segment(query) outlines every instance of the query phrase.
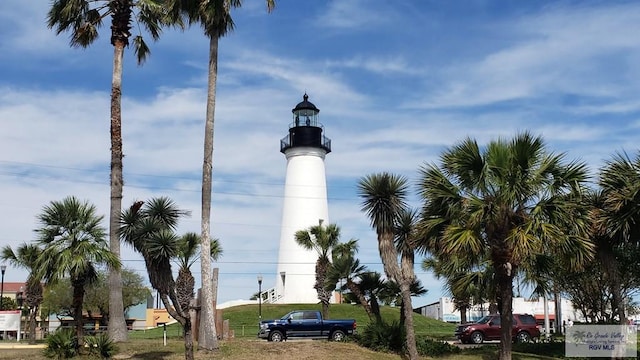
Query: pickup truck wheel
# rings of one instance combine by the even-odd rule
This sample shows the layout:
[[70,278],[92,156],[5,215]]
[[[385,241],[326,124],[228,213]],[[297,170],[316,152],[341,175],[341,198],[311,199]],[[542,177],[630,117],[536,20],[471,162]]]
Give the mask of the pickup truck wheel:
[[478,331],[476,331],[472,333],[470,337],[471,342],[475,344],[482,344],[484,340],[484,337],[482,333]]
[[284,337],[282,332],[278,330],[274,330],[270,332],[268,339],[270,341],[276,342],[280,342],[284,340]]
[[345,338],[345,333],[341,330],[336,330],[334,331],[333,331],[330,337],[331,340],[334,341],[343,341]]

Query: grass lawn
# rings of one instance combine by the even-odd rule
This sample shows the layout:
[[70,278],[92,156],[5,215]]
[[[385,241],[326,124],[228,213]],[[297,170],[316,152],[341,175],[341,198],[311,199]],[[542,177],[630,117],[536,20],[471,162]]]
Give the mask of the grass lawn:
[[[195,360],[214,359],[242,360],[249,359],[274,360],[324,360],[337,358],[355,360],[400,360],[404,358],[396,354],[375,352],[351,342],[329,342],[325,340],[296,340],[279,343],[273,343],[257,339],[258,323],[258,305],[246,305],[223,310],[223,319],[229,320],[229,328],[234,332],[235,338],[220,342],[220,349],[214,352],[195,351]],[[114,359],[155,360],[175,360],[184,359],[184,344],[181,336],[182,332],[178,324],[167,325],[167,345],[163,345],[163,328],[130,331],[129,342],[118,344],[119,351]],[[416,314],[414,319],[417,336],[427,336],[435,339],[452,340],[455,325],[445,323]],[[362,307],[346,304],[331,305],[330,318],[355,318],[360,330],[370,322]],[[5,349],[2,345],[12,345],[16,342],[0,342],[0,360],[35,360],[46,359],[42,354],[42,349]],[[440,359],[485,360],[497,358],[497,345],[486,345],[481,348],[464,349],[462,353]],[[279,305],[263,304],[262,309],[262,319],[278,318],[295,309],[308,309],[319,310],[319,305]],[[545,360],[562,358],[513,352],[513,360]],[[390,322],[399,319],[399,308],[382,307],[383,318]],[[539,349],[535,352],[543,354],[563,354],[557,349]],[[89,359],[86,357],[76,357],[76,359]],[[422,359],[432,359],[426,356]]]

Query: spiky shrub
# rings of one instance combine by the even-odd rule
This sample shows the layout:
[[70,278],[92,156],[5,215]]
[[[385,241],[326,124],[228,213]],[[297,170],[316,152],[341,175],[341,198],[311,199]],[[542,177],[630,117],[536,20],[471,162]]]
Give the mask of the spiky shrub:
[[88,349],[89,355],[103,359],[111,359],[118,349],[116,345],[106,333],[102,333],[95,336],[89,336],[84,339]]
[[77,338],[73,329],[63,328],[64,329],[59,329],[46,337],[46,346],[43,352],[45,357],[57,359],[67,359],[75,357],[78,353],[79,348]]
[[461,352],[460,348],[454,345],[452,345],[443,341],[436,340],[425,338],[420,338],[417,342],[418,351],[420,355],[432,357],[439,357],[444,355],[457,354]]
[[388,324],[385,322],[373,322],[368,324],[363,331],[354,337],[356,342],[360,345],[371,349],[375,351],[400,352],[403,352],[406,336],[405,327],[395,320],[392,324]]

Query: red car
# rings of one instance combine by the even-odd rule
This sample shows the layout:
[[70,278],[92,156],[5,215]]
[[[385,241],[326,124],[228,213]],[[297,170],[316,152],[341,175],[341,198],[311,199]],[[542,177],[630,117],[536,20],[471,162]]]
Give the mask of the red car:
[[[487,340],[500,340],[501,334],[501,319],[499,314],[492,314],[484,317],[474,323],[468,323],[459,325],[455,331],[455,336],[463,343],[469,343],[480,344]],[[533,316],[529,314],[513,314],[513,319],[512,336],[514,341],[521,342],[529,342],[531,339],[540,337],[540,330]]]

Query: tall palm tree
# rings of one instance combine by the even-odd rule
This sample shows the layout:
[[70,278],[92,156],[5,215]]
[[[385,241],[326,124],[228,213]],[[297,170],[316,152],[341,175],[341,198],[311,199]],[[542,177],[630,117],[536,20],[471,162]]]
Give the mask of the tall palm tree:
[[[179,293],[172,271],[171,263],[183,257],[185,249],[184,240],[175,233],[179,219],[190,214],[188,211],[179,209],[173,201],[165,197],[151,199],[147,202],[138,201],[122,213],[121,222],[119,233],[123,240],[134,247],[143,257],[151,285],[158,293],[169,314],[182,326],[185,345],[185,359],[190,360],[194,359],[193,342],[189,305],[193,290],[183,289]],[[190,293],[181,299],[180,294]],[[191,274],[182,274],[188,278]]]
[[313,288],[317,291],[317,296],[322,305],[323,318],[328,318],[330,300],[331,300],[332,291],[327,290],[325,285],[329,268],[331,264],[331,251],[339,244],[340,228],[335,224],[330,224],[324,227],[321,219],[318,225],[312,226],[305,230],[300,230],[296,232],[294,236],[297,244],[308,250],[315,250],[318,255],[315,268],[315,274],[316,280]]
[[395,241],[398,235],[397,231],[402,217],[407,211],[406,199],[408,190],[407,178],[387,173],[371,174],[361,179],[358,184],[359,195],[362,199],[362,210],[366,212],[377,235],[379,252],[385,273],[389,279],[393,280],[400,286],[404,304],[407,350],[411,359],[417,359],[418,355],[415,336],[415,331],[413,327],[413,312],[410,287],[414,280],[413,268],[409,271],[407,264],[409,253],[401,255],[402,266],[398,264],[398,254],[396,248]]
[[[209,248],[211,212],[211,205],[215,109],[218,65],[218,51],[219,39],[224,36],[235,27],[231,16],[231,8],[241,7],[242,0],[172,0],[172,13],[176,16],[180,14],[185,14],[191,24],[197,23],[201,25],[209,41],[208,88],[205,123],[203,155],[201,218],[201,253],[209,253]],[[213,350],[218,348],[218,344],[215,326],[213,303],[213,290],[211,264],[209,257],[202,257],[201,264],[202,295],[201,322],[198,343],[199,348]],[[270,12],[275,6],[275,0],[266,0],[267,8]]]
[[82,202],[71,196],[59,201],[54,201],[47,205],[38,216],[39,227],[35,230],[38,235],[36,246],[42,249],[36,261],[36,278],[43,277],[47,284],[54,283],[65,277],[69,277],[73,291],[73,314],[76,330],[76,334],[81,345],[83,334],[83,303],[86,286],[97,279],[97,267],[105,265],[111,268],[120,269],[120,259],[110,251],[106,239],[106,233],[101,224],[103,217],[96,214],[96,207],[88,202]]
[[29,271],[29,274],[26,281],[25,302],[29,310],[29,344],[36,344],[35,334],[36,330],[36,321],[40,306],[43,299],[43,294],[42,279],[37,272],[37,261],[40,256],[42,249],[36,245],[23,243],[15,251],[8,245],[4,247],[0,250],[0,259],[8,261],[14,266],[21,267]]
[[521,264],[536,254],[552,250],[559,256],[565,256],[577,267],[593,257],[593,245],[585,235],[587,230],[586,211],[570,198],[579,198],[584,190],[587,177],[586,165],[579,162],[565,163],[564,156],[551,153],[546,150],[543,139],[525,132],[516,135],[511,141],[500,139],[491,142],[482,150],[475,141],[469,138],[447,150],[440,157],[440,166],[433,164],[421,167],[420,194],[424,201],[422,227],[426,234],[419,245],[428,249],[436,244],[440,255],[449,254],[462,257],[470,254],[478,259],[490,259],[496,280],[498,306],[502,321],[500,359],[511,359],[511,343],[513,279]]
[[[98,37],[100,28],[103,24],[103,19],[111,17],[111,32],[110,41],[114,48],[112,79],[111,87],[110,128],[111,157],[109,235],[111,251],[120,258],[120,241],[117,233],[121,210],[123,186],[123,156],[121,106],[123,58],[125,49],[129,44],[131,24],[134,20],[148,31],[154,41],[160,37],[161,27],[169,24],[165,9],[158,0],[53,0],[47,19],[48,26],[55,29],[56,34],[71,32],[70,43],[72,47],[89,47]],[[122,294],[122,274],[116,269],[110,269],[110,305],[109,336],[115,341],[125,341],[127,337],[127,329],[124,317]],[[138,35],[133,38],[134,51],[140,64],[144,62],[149,53],[149,49],[142,36]]]

